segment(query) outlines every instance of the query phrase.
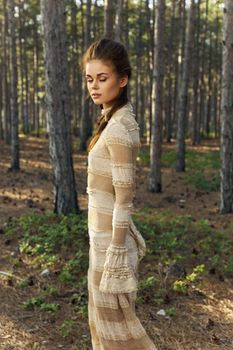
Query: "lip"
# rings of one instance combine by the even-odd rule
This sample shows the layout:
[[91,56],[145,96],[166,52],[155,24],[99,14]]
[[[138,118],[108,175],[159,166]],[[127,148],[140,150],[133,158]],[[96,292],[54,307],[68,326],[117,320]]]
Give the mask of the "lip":
[[94,98],[97,98],[101,96],[100,94],[92,94],[93,99]]

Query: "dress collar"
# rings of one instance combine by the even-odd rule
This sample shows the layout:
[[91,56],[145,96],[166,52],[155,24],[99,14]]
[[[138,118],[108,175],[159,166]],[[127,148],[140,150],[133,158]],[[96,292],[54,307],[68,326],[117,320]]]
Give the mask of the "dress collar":
[[[116,111],[112,116],[113,117],[114,117],[120,114],[125,110],[127,110],[133,112],[133,107],[130,101],[128,101],[128,102]],[[110,111],[111,107],[109,107],[101,110],[101,115],[106,115],[107,112]]]

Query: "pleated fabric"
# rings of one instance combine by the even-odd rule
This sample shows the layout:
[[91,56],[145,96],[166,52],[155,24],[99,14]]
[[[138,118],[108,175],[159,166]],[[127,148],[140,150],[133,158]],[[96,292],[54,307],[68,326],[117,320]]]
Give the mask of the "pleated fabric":
[[[139,128],[134,115],[132,106],[129,101],[127,104],[114,113],[97,142],[88,155],[88,177],[87,181],[88,205],[89,258],[88,281],[88,319],[90,330],[93,350],[156,350],[156,347],[146,332],[135,312],[135,305],[137,293],[138,275],[138,269],[139,263],[145,254],[145,241],[136,227],[131,216],[133,208],[133,199],[136,193],[136,159],[140,145]],[[114,236],[120,242],[125,238],[125,246],[127,253],[127,263],[124,267],[126,277],[120,275],[119,269],[107,271],[106,260],[106,254]]]

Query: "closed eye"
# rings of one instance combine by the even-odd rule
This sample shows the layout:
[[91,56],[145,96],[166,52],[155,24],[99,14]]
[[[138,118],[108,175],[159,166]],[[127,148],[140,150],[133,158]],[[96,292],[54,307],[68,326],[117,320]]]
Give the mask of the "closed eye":
[[[101,79],[98,81],[103,82],[104,82],[108,79],[104,78],[106,79]],[[88,80],[86,81],[90,83],[94,81],[92,80],[88,79]]]

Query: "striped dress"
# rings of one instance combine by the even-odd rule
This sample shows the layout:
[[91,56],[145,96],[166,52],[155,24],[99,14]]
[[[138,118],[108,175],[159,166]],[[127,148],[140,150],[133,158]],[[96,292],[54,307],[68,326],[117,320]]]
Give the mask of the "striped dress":
[[[140,145],[139,126],[135,119],[132,104],[129,102],[114,113],[98,140],[88,155],[87,185],[88,203],[89,262],[88,277],[88,319],[91,335],[93,350],[156,350],[155,346],[149,337],[135,313],[135,302],[137,293],[138,275],[138,265],[145,253],[145,241],[135,226],[131,216],[136,188],[136,158]],[[101,113],[105,113],[110,109],[103,109]]]

